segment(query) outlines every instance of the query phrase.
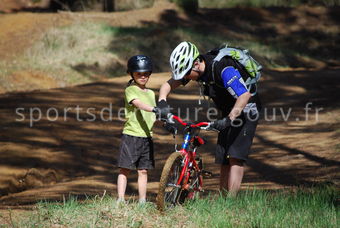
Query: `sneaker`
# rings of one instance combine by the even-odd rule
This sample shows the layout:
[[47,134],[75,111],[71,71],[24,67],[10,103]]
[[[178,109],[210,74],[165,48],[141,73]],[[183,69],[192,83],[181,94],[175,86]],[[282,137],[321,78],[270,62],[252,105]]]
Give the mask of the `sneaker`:
[[141,209],[149,208],[152,207],[153,203],[149,201],[148,201],[145,199],[140,199],[138,202],[137,207]]
[[118,207],[122,207],[127,204],[126,203],[126,202],[124,198],[118,198],[116,202],[116,206]]
[[146,203],[146,199],[139,199],[139,204],[145,204]]

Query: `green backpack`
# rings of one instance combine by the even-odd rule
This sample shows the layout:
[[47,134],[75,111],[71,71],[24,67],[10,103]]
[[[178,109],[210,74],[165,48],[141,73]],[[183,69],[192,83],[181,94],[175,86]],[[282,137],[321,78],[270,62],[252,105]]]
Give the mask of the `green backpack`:
[[227,46],[229,45],[223,45],[223,47],[209,51],[210,52],[207,53],[216,55],[216,56],[213,61],[212,68],[213,76],[214,78],[214,66],[216,62],[220,61],[223,57],[228,56],[235,60],[240,66],[241,67],[245,69],[249,76],[246,80],[245,83],[247,87],[247,88],[250,92],[251,87],[255,86],[255,91],[253,87],[253,90],[252,95],[255,95],[257,91],[257,81],[260,79],[262,66],[250,55],[248,50],[240,48],[230,47]]

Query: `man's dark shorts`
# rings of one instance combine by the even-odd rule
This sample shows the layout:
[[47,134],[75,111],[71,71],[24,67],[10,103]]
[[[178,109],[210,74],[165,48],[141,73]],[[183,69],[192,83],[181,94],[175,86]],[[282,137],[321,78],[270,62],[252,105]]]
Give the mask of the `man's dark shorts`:
[[[249,116],[246,114],[239,117],[243,122],[243,124],[237,127],[231,127],[219,132],[216,150],[215,157],[215,163],[219,164],[228,165],[229,163],[229,157],[234,158],[242,160],[247,161],[253,139],[255,135],[256,128],[258,121],[256,116]],[[241,123],[238,120],[236,123],[237,124]]]
[[118,162],[118,167],[122,168],[131,169],[154,169],[154,159],[153,142],[151,137],[145,138],[147,137],[139,137],[127,135],[123,134],[121,139],[120,152]]

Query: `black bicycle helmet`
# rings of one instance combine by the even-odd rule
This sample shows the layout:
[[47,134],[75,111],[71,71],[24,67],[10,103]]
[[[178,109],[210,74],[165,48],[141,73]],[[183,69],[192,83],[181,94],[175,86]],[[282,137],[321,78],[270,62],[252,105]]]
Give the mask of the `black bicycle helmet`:
[[127,73],[133,74],[131,73],[133,72],[152,72],[153,68],[152,59],[144,55],[137,55],[132,57],[128,60],[127,67]]

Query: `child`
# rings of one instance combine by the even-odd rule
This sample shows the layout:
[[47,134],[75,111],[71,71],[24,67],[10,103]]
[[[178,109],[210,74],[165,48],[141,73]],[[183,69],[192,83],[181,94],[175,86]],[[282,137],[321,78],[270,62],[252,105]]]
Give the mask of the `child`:
[[130,58],[127,65],[127,71],[132,77],[125,91],[125,109],[126,121],[124,125],[123,134],[120,149],[120,153],[118,162],[118,166],[120,169],[117,182],[118,198],[118,202],[125,202],[124,197],[127,184],[127,177],[131,170],[137,169],[138,175],[138,181],[139,203],[146,203],[147,179],[147,174],[148,170],[154,168],[153,142],[152,139],[152,128],[156,118],[154,112],[157,112],[155,97],[155,95],[153,91],[146,88],[146,85],[152,72],[152,62],[149,57],[142,55],[137,55]]

